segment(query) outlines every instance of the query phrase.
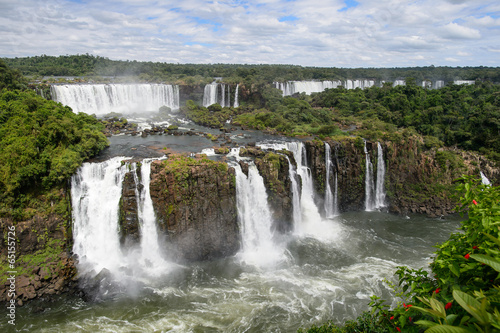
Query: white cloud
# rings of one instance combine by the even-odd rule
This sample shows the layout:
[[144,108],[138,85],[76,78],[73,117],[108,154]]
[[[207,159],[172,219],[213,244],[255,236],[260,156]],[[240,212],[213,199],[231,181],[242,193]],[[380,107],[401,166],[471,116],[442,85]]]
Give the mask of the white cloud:
[[454,39],[477,39],[481,38],[481,34],[480,34],[479,30],[470,28],[454,23],[449,23],[443,27],[442,34],[443,38]]
[[[460,65],[476,65],[498,63],[498,55],[492,45],[500,45],[499,22],[491,13],[498,12],[500,6],[490,1],[474,0],[464,1],[442,0],[424,0],[409,3],[396,0],[358,0],[358,5],[346,11],[338,11],[346,6],[343,0],[304,0],[300,1],[264,0],[242,2],[230,0],[207,2],[200,0],[169,1],[139,0],[90,0],[79,2],[60,0],[3,0],[0,4],[0,55],[8,57],[47,54],[55,55],[64,54],[91,53],[115,59],[166,61],[185,63],[281,63],[313,66],[380,67],[427,65],[443,65],[462,56]],[[408,56],[417,51],[418,55]]]

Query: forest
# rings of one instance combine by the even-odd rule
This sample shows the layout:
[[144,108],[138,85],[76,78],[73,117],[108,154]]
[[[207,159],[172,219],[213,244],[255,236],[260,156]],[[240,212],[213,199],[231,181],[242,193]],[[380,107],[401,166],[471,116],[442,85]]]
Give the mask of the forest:
[[45,55],[20,58],[4,58],[5,63],[12,68],[18,70],[24,75],[33,77],[56,76],[102,76],[106,77],[133,76],[145,81],[152,82],[182,83],[189,84],[205,81],[209,83],[216,77],[224,77],[225,82],[234,83],[260,84],[265,82],[297,80],[318,80],[357,79],[361,78],[390,81],[411,77],[419,81],[426,79],[450,81],[457,80],[479,80],[495,82],[500,82],[500,67],[437,67],[433,66],[423,67],[395,68],[346,68],[324,67],[307,67],[291,65],[194,64],[180,64],[115,60],[93,55],[85,54],[79,55],[49,56]]
[[94,155],[107,146],[108,142],[102,131],[104,127],[100,121],[93,117],[82,113],[76,114],[68,107],[55,102],[46,100],[28,89],[24,78],[17,72],[10,69],[0,60],[0,97],[0,217],[12,217],[17,220],[30,218],[37,210],[50,209],[39,205],[45,200],[40,198],[50,193],[54,189],[64,185],[66,181],[86,159]]

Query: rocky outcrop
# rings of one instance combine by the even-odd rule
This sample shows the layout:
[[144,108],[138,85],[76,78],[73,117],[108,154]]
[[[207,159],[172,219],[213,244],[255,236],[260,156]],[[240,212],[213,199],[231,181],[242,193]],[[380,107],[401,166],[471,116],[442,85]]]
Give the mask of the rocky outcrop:
[[[432,217],[436,217],[453,213],[457,203],[454,180],[463,175],[471,175],[478,178],[481,170],[494,185],[500,183],[500,170],[494,163],[475,153],[462,151],[457,149],[442,148],[424,151],[422,143],[418,137],[407,137],[397,142],[381,142],[386,167],[385,186],[389,211],[402,214],[413,213],[425,214]],[[352,211],[364,209],[365,189],[365,162],[364,143],[361,138],[344,138],[338,141],[327,140],[331,147],[331,156],[334,169],[329,180],[332,189],[334,185],[333,181],[334,173],[338,172],[338,194],[340,211]],[[321,208],[325,187],[325,150],[323,141],[317,140],[306,142],[308,164],[313,174],[317,204]],[[366,147],[374,167],[373,172],[376,176],[377,160],[377,142],[366,142]]]
[[[339,209],[341,211],[354,211],[364,209],[365,191],[364,193],[365,156],[363,148],[363,140],[360,141],[355,138],[345,138],[340,141],[327,140],[331,148],[331,157],[333,169],[328,180],[331,189],[335,188],[335,175],[337,173]],[[325,146],[323,141],[316,140],[305,142],[307,153],[307,161],[313,175],[315,190],[318,195],[315,199],[318,206],[323,208],[323,202],[326,183],[326,179]],[[367,144],[367,150],[371,152],[371,144]]]
[[239,248],[240,235],[237,220],[235,175],[234,168],[229,168],[225,162],[216,162],[203,158],[193,158],[171,155],[167,160],[153,162],[151,166],[151,179],[150,188],[159,230],[168,240],[171,247],[170,255],[177,260],[206,260],[233,255]]
[[[12,289],[15,289],[15,300],[18,305],[22,305],[27,301],[37,298],[49,296],[76,289],[76,271],[75,264],[69,253],[71,246],[71,215],[69,209],[69,196],[65,190],[61,188],[42,196],[37,199],[39,205],[50,211],[43,214],[42,210],[31,218],[20,221],[16,221],[11,217],[0,218],[0,229],[4,237],[0,245],[0,258],[3,273],[0,282],[0,302],[11,301]],[[15,254],[15,262],[9,263],[7,255]],[[9,242],[14,239],[15,245]],[[10,283],[15,280],[15,284]]]
[[136,191],[141,191],[142,184],[136,184],[134,173],[140,174],[140,166],[138,170],[129,172],[125,176],[122,185],[122,195],[120,199],[120,214],[119,218],[120,234],[120,244],[127,246],[138,243],[140,240],[140,230],[138,214],[138,209]]

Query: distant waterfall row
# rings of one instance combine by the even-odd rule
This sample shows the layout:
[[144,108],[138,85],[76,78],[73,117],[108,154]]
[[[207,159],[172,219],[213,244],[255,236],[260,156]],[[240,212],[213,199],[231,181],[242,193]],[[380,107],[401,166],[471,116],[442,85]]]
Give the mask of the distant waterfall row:
[[83,112],[89,114],[103,115],[112,112],[128,114],[147,111],[158,111],[160,107],[166,106],[174,110],[179,109],[179,89],[177,85],[155,84],[67,84],[65,85],[52,85],[51,90],[52,98],[56,101],[69,106],[76,112]]
[[[333,89],[338,87],[342,87],[346,89],[354,89],[358,88],[363,89],[369,88],[375,86],[381,87],[386,81],[382,80],[378,81],[371,79],[357,79],[355,80],[344,80],[322,81],[298,81],[274,82],[275,88],[280,89],[284,96],[290,96],[296,93],[304,93],[308,95],[312,93],[322,92],[327,89]],[[445,80],[424,80],[419,83],[423,88],[432,89],[439,89],[445,86]],[[464,85],[462,84],[470,85],[476,82],[472,80],[456,80],[452,83],[459,85]],[[406,85],[405,80],[399,79],[392,81],[392,86]]]
[[[231,107],[231,86],[228,84],[214,82],[206,85],[204,89],[203,100],[203,106],[206,107],[217,103],[223,107]],[[239,105],[238,97],[239,93],[239,83],[235,89],[233,101],[233,107],[238,107]]]

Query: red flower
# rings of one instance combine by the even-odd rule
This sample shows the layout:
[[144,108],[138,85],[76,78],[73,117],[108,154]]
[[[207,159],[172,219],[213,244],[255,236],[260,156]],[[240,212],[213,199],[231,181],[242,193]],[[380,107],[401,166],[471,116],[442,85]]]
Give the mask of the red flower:
[[412,317],[409,317],[409,321],[411,322],[412,321]]
[[477,205],[478,204],[476,200],[474,200],[471,202],[475,205]]
[[437,294],[442,290],[439,288],[437,288],[435,291],[436,295]]
[[394,318],[394,316],[392,316],[391,315],[390,320],[393,320]]
[[473,246],[473,249],[478,249],[478,246]]
[[401,329],[398,327],[396,327],[397,331],[400,332],[401,332]]
[[445,306],[446,311],[447,310],[451,308],[452,306],[452,302],[448,302]]
[[468,252],[464,257],[465,259],[469,259],[470,258],[470,254]]

